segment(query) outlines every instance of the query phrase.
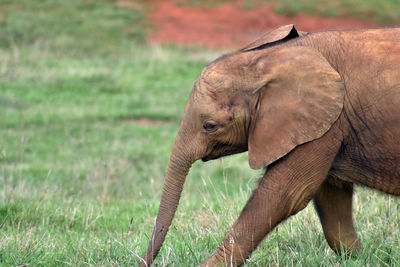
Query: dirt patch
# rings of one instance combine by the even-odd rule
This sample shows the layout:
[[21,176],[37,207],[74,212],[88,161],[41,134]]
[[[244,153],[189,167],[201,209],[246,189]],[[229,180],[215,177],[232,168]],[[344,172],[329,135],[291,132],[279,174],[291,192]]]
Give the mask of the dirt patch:
[[113,2],[113,6],[120,8],[133,8],[139,10],[143,10],[143,5],[141,5],[141,4],[131,0],[128,0],[124,1],[119,1]]
[[184,45],[202,45],[210,47],[238,47],[246,44],[264,32],[286,24],[295,24],[298,30],[310,32],[314,31],[330,29],[349,29],[371,27],[379,26],[371,22],[362,21],[344,18],[331,18],[316,16],[310,16],[304,13],[300,13],[293,17],[285,16],[276,14],[270,5],[265,4],[253,9],[243,9],[243,3],[235,3],[229,2],[215,8],[196,8],[177,5],[176,1],[172,0],[164,0],[152,2],[153,9],[148,16],[150,21],[158,25],[157,30],[150,34],[151,40],[158,43],[176,43]]
[[152,119],[143,117],[141,118],[134,119],[132,118],[127,118],[121,119],[121,121],[128,124],[132,124],[142,126],[155,126],[162,125],[168,123],[168,121],[160,119]]

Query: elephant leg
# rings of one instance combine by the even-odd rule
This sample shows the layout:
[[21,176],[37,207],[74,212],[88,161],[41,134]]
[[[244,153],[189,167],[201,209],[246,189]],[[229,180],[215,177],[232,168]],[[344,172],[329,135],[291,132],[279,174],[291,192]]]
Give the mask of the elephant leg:
[[352,207],[353,183],[341,183],[335,182],[332,178],[328,176],[328,179],[322,184],[314,198],[314,204],[320,219],[326,239],[331,248],[337,253],[341,253],[344,252],[349,254],[357,252],[362,248],[361,244],[358,239],[353,224]]
[[329,134],[321,138],[298,147],[283,158],[268,167],[267,171],[261,179],[257,188],[253,193],[238,219],[224,239],[215,254],[207,261],[202,264],[204,266],[224,266],[241,265],[250,255],[262,240],[276,225],[290,216],[295,214],[304,208],[314,196],[320,186],[326,178],[329,170],[340,146],[340,141],[331,141]]

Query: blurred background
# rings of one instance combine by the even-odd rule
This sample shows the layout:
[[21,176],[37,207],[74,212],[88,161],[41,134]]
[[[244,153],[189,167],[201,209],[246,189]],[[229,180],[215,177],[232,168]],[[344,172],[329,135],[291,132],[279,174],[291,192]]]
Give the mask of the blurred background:
[[[181,119],[186,100],[196,79],[205,65],[220,55],[244,45],[265,31],[293,22],[298,30],[308,31],[386,26],[400,24],[400,4],[398,0],[282,1],[212,1],[188,0],[184,1],[106,0],[0,0],[0,264],[6,266],[96,265],[103,266],[137,265],[148,244],[157,210],[170,150]],[[241,210],[262,172],[249,169],[245,153],[214,161],[195,164],[188,177],[177,215],[157,262],[160,265],[191,266],[210,256]],[[253,255],[247,265],[346,265],[350,266],[373,265],[400,266],[400,208],[399,199],[357,187],[354,209],[357,230],[365,248],[357,259],[334,255],[328,247],[312,205],[277,228]]]

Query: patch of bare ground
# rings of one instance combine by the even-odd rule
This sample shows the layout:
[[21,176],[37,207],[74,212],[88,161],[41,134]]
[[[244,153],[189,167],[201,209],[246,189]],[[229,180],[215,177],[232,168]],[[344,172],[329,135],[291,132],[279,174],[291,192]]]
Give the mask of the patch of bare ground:
[[139,118],[124,118],[120,120],[123,122],[129,124],[137,125],[142,126],[157,126],[161,125],[166,124],[170,121],[166,120],[160,119],[155,119],[143,117]]
[[293,17],[276,14],[270,5],[264,4],[252,9],[243,9],[243,3],[237,2],[228,2],[213,8],[197,8],[179,5],[175,0],[160,0],[151,2],[153,9],[148,15],[149,20],[158,26],[150,35],[151,40],[158,43],[175,43],[185,45],[203,45],[209,47],[225,48],[228,47],[238,47],[246,44],[262,33],[280,26],[288,24],[295,24],[298,30],[310,32],[331,29],[350,29],[372,27],[376,27],[379,25],[369,22],[346,18],[333,18],[317,16],[311,16],[304,13],[300,13]]

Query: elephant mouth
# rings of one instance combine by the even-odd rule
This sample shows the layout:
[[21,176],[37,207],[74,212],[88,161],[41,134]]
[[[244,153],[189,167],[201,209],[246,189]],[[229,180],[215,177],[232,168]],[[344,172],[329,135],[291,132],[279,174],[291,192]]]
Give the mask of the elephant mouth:
[[244,148],[240,146],[234,146],[230,145],[228,146],[222,145],[218,145],[214,147],[215,149],[212,153],[200,159],[204,162],[208,162],[207,161],[213,160],[226,156],[243,152],[247,151],[247,147]]
[[207,156],[201,159],[204,163],[205,162],[212,160],[217,159],[222,156]]

